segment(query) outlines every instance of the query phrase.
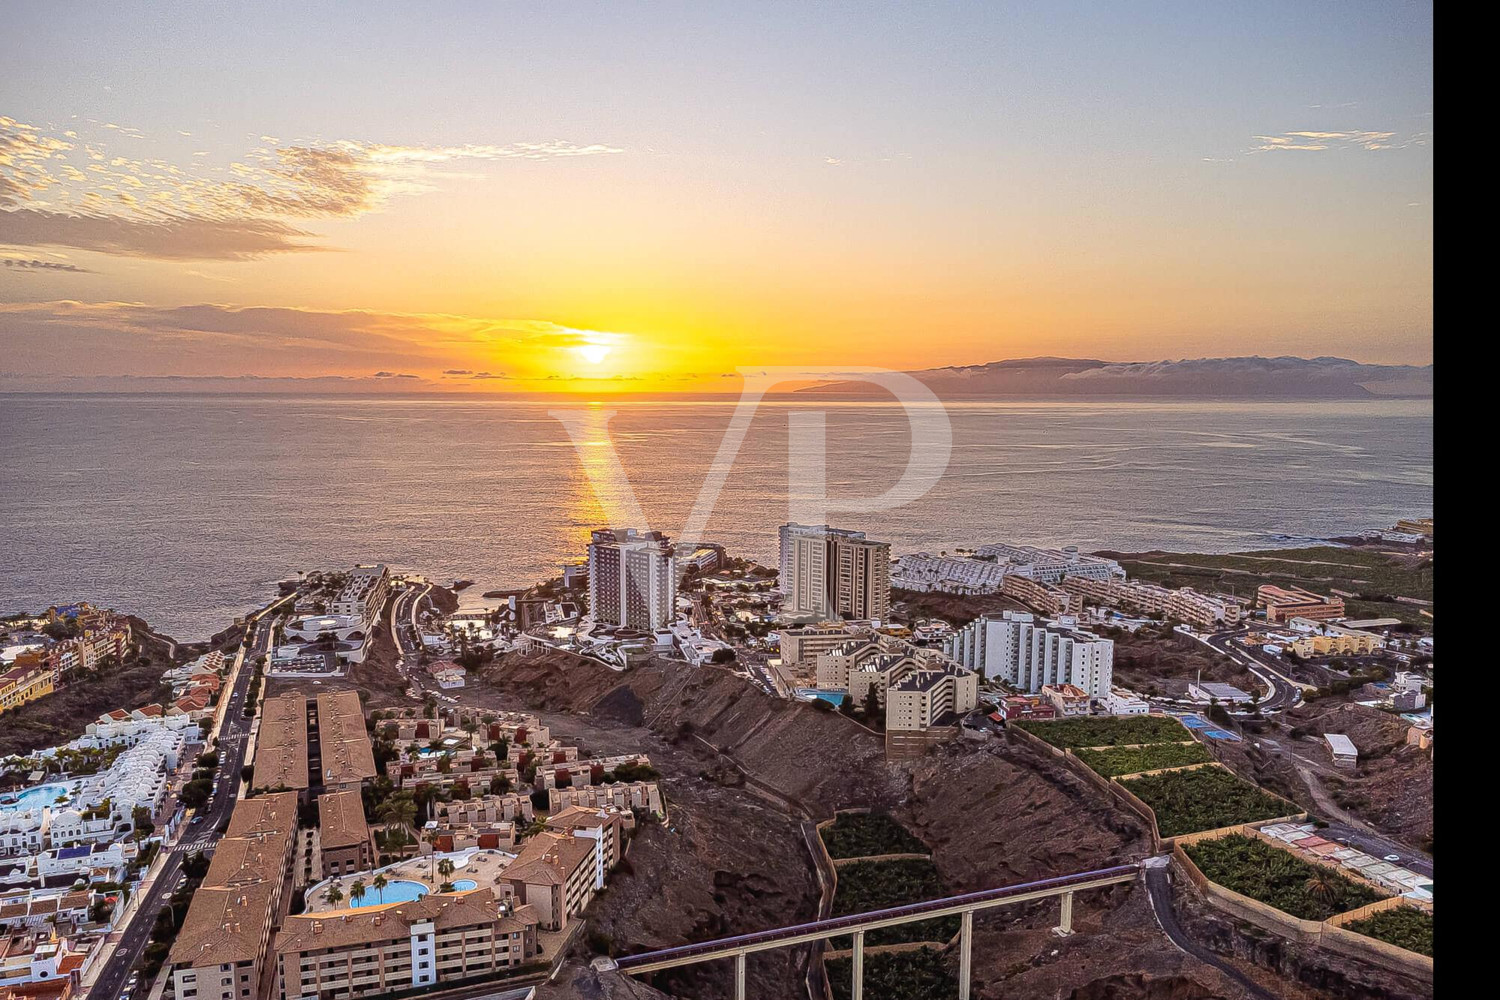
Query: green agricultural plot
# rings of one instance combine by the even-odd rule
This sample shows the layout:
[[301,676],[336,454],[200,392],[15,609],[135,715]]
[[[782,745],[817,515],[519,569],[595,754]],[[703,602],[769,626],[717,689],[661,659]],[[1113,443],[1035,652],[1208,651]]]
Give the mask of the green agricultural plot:
[[1187,854],[1207,878],[1221,886],[1269,905],[1300,919],[1320,921],[1385,898],[1373,889],[1351,880],[1331,868],[1302,860],[1289,852],[1238,834],[1194,844],[1185,848]]
[[1121,784],[1153,809],[1161,837],[1171,837],[1279,817],[1297,811],[1294,806],[1240,779],[1220,766],[1182,771],[1174,771],[1124,780]]
[[[882,1000],[948,1000],[957,995],[958,983],[945,958],[933,948],[922,948],[914,951],[880,954],[866,954],[864,961],[864,995]],[[843,958],[828,961],[825,966],[835,1000],[852,1000],[852,959]]]
[[820,830],[820,835],[831,858],[844,859],[908,853],[930,854],[929,848],[889,816],[881,813],[843,813],[838,815],[833,823]]
[[1179,742],[1191,739],[1188,730],[1176,720],[1158,716],[1136,716],[1119,718],[1077,718],[1052,721],[1019,721],[1011,724],[1061,749]]
[[[833,901],[832,916],[842,916],[943,897],[950,894],[933,862],[926,859],[902,859],[885,861],[860,861],[839,867],[837,889]],[[955,916],[884,928],[866,933],[866,946],[919,941],[946,942],[958,932],[959,918]],[[833,939],[833,948],[838,949],[850,948],[852,940],[848,935]]]
[[1140,747],[1118,748],[1083,748],[1075,751],[1075,755],[1090,768],[1106,778],[1155,770],[1211,762],[1213,757],[1203,745],[1196,743],[1187,744],[1167,743]]
[[1433,956],[1433,915],[1414,907],[1402,906],[1397,908],[1383,911],[1359,921],[1344,925],[1347,929],[1429,957]]

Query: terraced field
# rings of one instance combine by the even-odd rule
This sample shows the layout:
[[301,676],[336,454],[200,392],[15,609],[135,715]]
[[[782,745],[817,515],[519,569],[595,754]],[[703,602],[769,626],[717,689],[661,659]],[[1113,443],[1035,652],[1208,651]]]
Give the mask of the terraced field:
[[1172,771],[1124,780],[1121,785],[1151,807],[1155,814],[1160,837],[1171,837],[1280,817],[1297,811],[1295,806],[1248,783],[1220,766],[1190,770]]
[[1011,724],[1056,747],[1063,749],[1183,742],[1193,739],[1188,730],[1175,719],[1159,716],[1136,716],[1108,718],[1076,718],[1051,721],[1020,721]]
[[1082,748],[1074,752],[1079,760],[1106,778],[1149,771],[1211,762],[1214,758],[1202,744],[1163,743],[1139,747]]

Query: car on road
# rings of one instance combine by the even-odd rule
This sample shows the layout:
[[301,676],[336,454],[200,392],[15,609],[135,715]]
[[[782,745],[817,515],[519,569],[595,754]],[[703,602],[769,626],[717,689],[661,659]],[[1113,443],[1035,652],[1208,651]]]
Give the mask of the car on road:
[[1390,854],[1385,856],[1383,860],[1387,862],[1398,862],[1401,860],[1399,855],[1395,854]]

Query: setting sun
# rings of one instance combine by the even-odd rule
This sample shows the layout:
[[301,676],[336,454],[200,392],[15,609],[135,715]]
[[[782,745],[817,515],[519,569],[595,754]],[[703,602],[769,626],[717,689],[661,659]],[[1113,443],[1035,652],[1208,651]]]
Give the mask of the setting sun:
[[573,348],[574,352],[585,361],[594,365],[601,363],[610,353],[610,347],[602,344],[582,344]]

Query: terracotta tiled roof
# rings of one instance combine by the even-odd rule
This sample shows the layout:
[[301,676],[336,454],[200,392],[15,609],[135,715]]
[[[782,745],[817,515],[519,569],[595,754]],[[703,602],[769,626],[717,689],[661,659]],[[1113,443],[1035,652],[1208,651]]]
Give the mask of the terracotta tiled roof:
[[319,837],[322,848],[356,846],[369,840],[369,829],[366,821],[361,793],[356,791],[328,792],[320,796],[318,801],[320,829]]

